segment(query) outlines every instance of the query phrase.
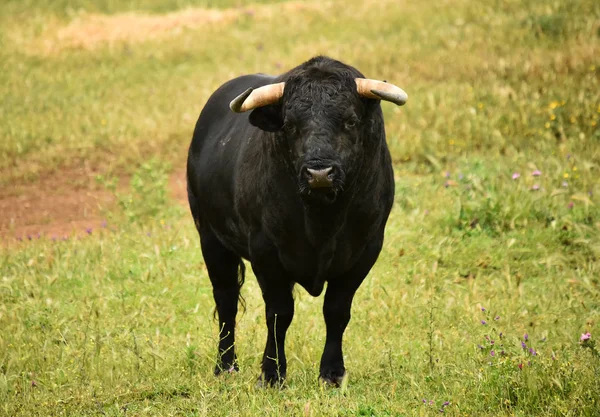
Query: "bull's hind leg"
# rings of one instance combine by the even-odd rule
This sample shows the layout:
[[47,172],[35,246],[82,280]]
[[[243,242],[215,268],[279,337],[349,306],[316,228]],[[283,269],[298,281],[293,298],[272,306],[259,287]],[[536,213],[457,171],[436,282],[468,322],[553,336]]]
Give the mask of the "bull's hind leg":
[[239,370],[235,353],[235,324],[238,307],[238,299],[243,281],[244,267],[241,258],[224,247],[209,227],[201,227],[199,231],[203,256],[213,288],[213,293],[219,321],[219,339],[217,364],[214,371],[215,375],[228,371]]

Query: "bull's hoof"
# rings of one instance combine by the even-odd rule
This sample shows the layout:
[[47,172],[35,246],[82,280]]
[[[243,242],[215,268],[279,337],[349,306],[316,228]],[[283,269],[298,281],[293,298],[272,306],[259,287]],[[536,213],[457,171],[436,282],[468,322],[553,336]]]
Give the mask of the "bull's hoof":
[[263,372],[259,377],[256,384],[256,388],[272,388],[283,389],[285,381],[285,375],[274,374],[268,373]]
[[232,364],[228,365],[222,364],[217,364],[214,371],[214,375],[217,376],[223,374],[232,374],[238,372],[239,372],[239,367],[237,363]]
[[338,372],[328,372],[319,376],[319,382],[324,385],[328,387],[332,387],[336,388],[343,387],[347,384],[348,374],[347,372],[342,371],[342,373]]

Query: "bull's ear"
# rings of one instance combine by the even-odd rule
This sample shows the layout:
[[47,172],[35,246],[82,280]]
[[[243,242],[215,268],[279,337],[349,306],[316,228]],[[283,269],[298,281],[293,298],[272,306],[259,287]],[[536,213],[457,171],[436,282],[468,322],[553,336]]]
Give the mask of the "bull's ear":
[[275,132],[281,130],[283,126],[283,119],[281,115],[281,106],[269,105],[268,106],[260,107],[253,110],[249,116],[249,120],[252,125],[255,126],[264,131],[271,132]]

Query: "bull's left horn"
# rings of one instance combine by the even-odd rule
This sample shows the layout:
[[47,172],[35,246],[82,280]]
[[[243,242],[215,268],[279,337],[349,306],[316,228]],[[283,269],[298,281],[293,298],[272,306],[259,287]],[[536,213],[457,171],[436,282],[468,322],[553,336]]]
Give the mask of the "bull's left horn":
[[400,106],[405,104],[408,97],[405,91],[395,85],[380,81],[370,79],[356,78],[355,81],[357,86],[357,90],[360,96],[367,98],[389,101]]
[[256,89],[250,88],[245,91],[230,102],[230,109],[234,112],[239,113],[248,111],[257,108],[277,103],[283,95],[285,83],[281,82],[282,83],[271,84],[260,87]]

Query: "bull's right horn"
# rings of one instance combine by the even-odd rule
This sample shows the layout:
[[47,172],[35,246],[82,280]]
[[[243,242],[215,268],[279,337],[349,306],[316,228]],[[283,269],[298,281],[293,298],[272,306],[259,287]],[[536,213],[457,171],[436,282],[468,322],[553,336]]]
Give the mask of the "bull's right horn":
[[283,95],[285,83],[281,82],[282,83],[270,84],[257,88],[258,89],[249,88],[230,102],[230,109],[234,112],[239,113],[248,111],[257,108],[277,103]]
[[389,101],[400,106],[406,103],[408,96],[401,88],[383,81],[361,78],[356,78],[355,81],[357,86],[357,90],[360,96],[367,98]]

